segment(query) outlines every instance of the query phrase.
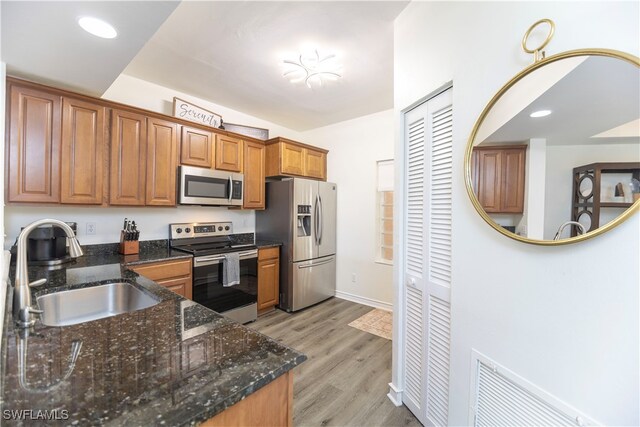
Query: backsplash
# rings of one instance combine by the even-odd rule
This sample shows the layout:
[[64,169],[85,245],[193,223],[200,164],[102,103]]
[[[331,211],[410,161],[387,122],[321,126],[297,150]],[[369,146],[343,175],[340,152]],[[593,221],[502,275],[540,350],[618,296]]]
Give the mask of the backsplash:
[[[78,240],[83,245],[110,243],[118,242],[124,218],[135,220],[141,233],[140,241],[163,239],[168,239],[168,224],[179,222],[203,222],[232,221],[234,233],[255,233],[255,215],[254,211],[231,210],[222,207],[180,206],[176,208],[146,207],[126,207],[114,208],[74,206],[44,206],[5,206],[5,233],[4,248],[9,249],[14,243],[22,227],[36,220],[44,218],[51,218],[76,222]],[[87,223],[95,223],[95,235],[87,235]]]

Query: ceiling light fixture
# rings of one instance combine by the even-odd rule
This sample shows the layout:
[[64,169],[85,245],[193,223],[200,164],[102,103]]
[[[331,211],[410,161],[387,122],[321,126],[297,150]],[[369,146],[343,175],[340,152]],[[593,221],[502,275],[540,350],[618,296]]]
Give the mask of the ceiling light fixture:
[[335,80],[343,76],[339,73],[341,66],[335,61],[336,55],[332,54],[327,56],[321,57],[316,48],[314,51],[308,54],[300,54],[297,61],[291,60],[282,60],[286,68],[283,77],[289,78],[292,83],[304,82],[308,88],[312,88],[312,84],[322,85],[323,79]]
[[552,111],[550,110],[541,110],[531,113],[530,116],[532,118],[537,118],[544,117],[550,115]]
[[83,29],[91,34],[102,38],[111,39],[117,37],[117,32],[113,26],[106,22],[96,18],[90,17],[81,17],[78,21],[78,23]]

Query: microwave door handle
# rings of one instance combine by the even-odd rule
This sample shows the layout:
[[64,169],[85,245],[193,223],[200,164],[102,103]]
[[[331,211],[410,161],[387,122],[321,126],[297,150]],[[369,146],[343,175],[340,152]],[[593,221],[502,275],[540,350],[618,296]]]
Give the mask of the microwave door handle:
[[229,188],[228,203],[231,203],[233,191],[233,182],[232,177],[230,174],[228,178],[229,184]]

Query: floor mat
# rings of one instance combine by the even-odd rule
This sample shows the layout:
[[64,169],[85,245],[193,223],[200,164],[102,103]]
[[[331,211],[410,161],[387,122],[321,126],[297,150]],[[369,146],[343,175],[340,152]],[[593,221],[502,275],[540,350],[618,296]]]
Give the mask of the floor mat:
[[350,326],[375,335],[391,340],[392,338],[392,312],[380,309],[374,309],[348,324]]

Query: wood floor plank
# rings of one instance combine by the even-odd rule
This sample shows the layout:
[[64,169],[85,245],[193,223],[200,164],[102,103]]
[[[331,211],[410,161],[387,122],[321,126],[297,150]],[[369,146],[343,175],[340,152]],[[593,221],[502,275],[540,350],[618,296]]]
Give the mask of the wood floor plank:
[[369,312],[373,308],[333,297],[325,302],[293,314],[278,310],[264,315],[248,326],[306,354],[309,359],[294,370],[294,426],[421,426],[419,422],[405,406],[395,407],[387,397],[388,384],[391,380],[392,341],[349,327],[348,323]]

